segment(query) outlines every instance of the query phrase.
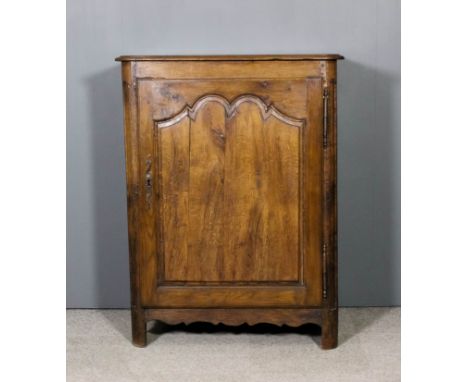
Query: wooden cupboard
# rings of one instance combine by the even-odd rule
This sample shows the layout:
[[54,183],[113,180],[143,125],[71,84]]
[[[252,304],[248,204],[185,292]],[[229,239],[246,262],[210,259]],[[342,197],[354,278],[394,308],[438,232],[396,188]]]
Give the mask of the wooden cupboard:
[[336,172],[336,68],[339,55],[285,55],[273,56],[121,56],[124,102],[124,108],[133,344],[146,346],[146,321],[160,320],[170,323],[201,321],[231,325],[265,323],[296,325],[315,323],[322,327],[322,348],[332,348],[337,346],[337,237]]

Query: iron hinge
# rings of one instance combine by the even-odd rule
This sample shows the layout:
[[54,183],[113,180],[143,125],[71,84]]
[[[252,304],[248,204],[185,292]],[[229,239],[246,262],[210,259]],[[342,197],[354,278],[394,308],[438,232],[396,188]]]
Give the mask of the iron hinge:
[[324,87],[323,90],[323,147],[327,148],[328,142],[328,107],[329,91],[328,87]]

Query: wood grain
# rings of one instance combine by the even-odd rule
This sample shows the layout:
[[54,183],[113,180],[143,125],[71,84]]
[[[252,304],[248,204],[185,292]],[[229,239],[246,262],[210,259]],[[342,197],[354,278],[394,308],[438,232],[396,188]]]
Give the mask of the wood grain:
[[299,202],[298,197],[299,167],[299,128],[291,127],[271,117],[265,122],[256,106],[245,104],[240,107],[238,113],[229,121],[227,132],[225,202],[227,211],[226,234],[229,239],[225,246],[227,257],[230,261],[228,267],[231,279],[238,280],[251,280],[298,281],[298,264],[299,260],[298,229],[299,220],[298,213]]
[[160,185],[159,193],[161,202],[162,232],[161,236],[164,270],[163,274],[166,279],[184,279],[188,277],[189,262],[187,237],[190,229],[188,212],[189,204],[189,183],[190,161],[189,151],[190,143],[190,120],[183,120],[170,128],[166,129],[155,129],[160,155],[159,169]]
[[239,98],[231,104],[219,96],[205,96],[202,100],[196,102],[194,108],[187,108],[172,119],[157,123],[162,157],[161,163],[164,225],[164,260],[165,266],[164,281],[196,282],[233,281],[299,281],[300,254],[299,249],[299,145],[302,122],[281,114],[273,106],[268,107],[255,97]]
[[[234,56],[215,57],[133,56],[121,57],[124,98],[128,217],[133,343],[138,346],[146,345],[146,320],[160,319],[175,323],[202,320],[235,324],[264,322],[297,325],[311,321],[322,326],[322,348],[334,348],[337,344],[337,231],[336,178],[337,135],[336,102],[336,60],[343,57],[336,55]],[[324,112],[323,91],[326,87],[329,92],[326,119]],[[327,125],[327,146],[323,144],[324,119]]]
[[216,61],[135,61],[135,73],[138,78],[143,79],[170,79],[174,80],[199,79],[282,79],[300,78],[321,76],[322,72],[319,66],[320,61]]
[[144,79],[140,81],[151,87],[151,94],[154,104],[154,113],[153,118],[158,121],[168,120],[179,112],[184,110],[187,105],[195,105],[202,95],[214,94],[225,98],[228,103],[232,103],[241,93],[253,95],[259,98],[267,105],[274,104],[279,111],[301,119],[307,118],[306,101],[306,86],[303,78],[273,79],[264,77],[255,79],[239,79],[235,81],[231,79],[194,79],[182,80],[160,79]]
[[[223,278],[224,224],[224,205],[223,201],[224,187],[224,161],[225,109],[220,104],[211,102],[204,107],[195,120],[191,121],[190,140],[190,196],[189,209],[190,231],[188,237],[189,242],[190,272],[185,281],[216,281]],[[185,280],[178,278],[179,282]]]
[[277,325],[287,325],[296,327],[307,323],[322,324],[322,311],[319,309],[283,309],[279,308],[265,309],[259,309],[251,308],[249,309],[149,309],[145,312],[147,320],[160,320],[172,325],[183,323],[188,324],[195,322],[207,322],[215,324],[222,323],[228,325],[241,325],[245,323],[249,325],[253,325],[261,323],[269,323]]

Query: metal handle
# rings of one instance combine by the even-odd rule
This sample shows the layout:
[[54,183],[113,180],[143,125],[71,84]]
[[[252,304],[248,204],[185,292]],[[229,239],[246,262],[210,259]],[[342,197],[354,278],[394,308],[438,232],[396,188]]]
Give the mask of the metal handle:
[[146,161],[145,182],[145,193],[146,207],[147,209],[151,209],[152,205],[153,188],[152,167],[152,160],[150,155],[148,155],[148,157]]

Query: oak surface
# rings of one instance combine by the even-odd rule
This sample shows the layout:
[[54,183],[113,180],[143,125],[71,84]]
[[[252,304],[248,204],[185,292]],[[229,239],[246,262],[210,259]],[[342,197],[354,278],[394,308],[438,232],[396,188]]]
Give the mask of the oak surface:
[[335,348],[337,323],[336,261],[336,63],[337,55],[311,55],[307,56],[239,56],[193,57],[121,56],[124,91],[132,310],[133,343],[139,346],[146,344],[145,325],[151,319],[188,322],[196,319],[224,323],[261,322],[298,324],[312,322],[322,326],[324,348]]

